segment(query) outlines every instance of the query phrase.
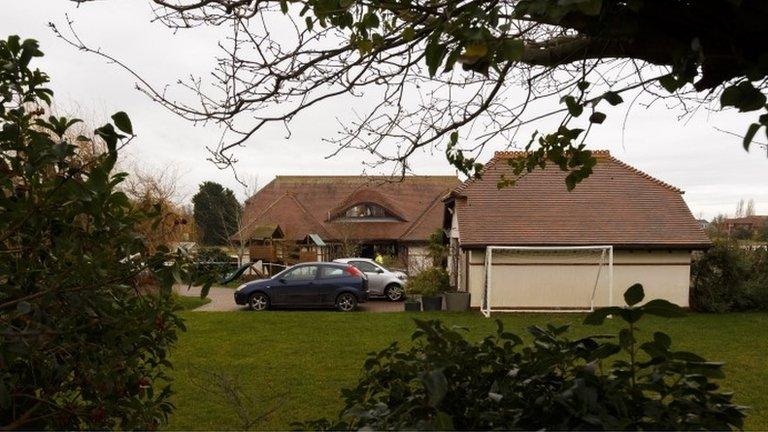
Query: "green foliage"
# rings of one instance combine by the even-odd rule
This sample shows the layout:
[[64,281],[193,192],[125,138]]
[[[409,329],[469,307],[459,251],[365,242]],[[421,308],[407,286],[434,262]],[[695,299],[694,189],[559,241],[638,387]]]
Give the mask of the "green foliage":
[[216,263],[229,262],[233,259],[222,249],[217,247],[206,247],[200,249],[195,258],[198,263]]
[[742,240],[751,240],[754,234],[750,228],[744,226],[737,226],[732,235],[732,238]]
[[[44,116],[53,93],[47,87],[48,75],[29,66],[32,59],[43,56],[35,41],[12,36],[0,43],[0,257],[0,425],[12,429],[155,429],[174,408],[169,401],[168,352],[177,339],[177,331],[185,326],[175,313],[170,286],[188,270],[182,257],[163,250],[151,255],[134,227],[158,215],[137,210],[117,188],[127,175],[114,172],[118,146],[129,142],[133,129],[127,114],[120,112],[112,117],[114,123],[97,128],[94,135],[105,144],[108,152],[85,159],[78,154],[76,145],[88,139],[80,136],[77,143],[68,140],[66,131],[80,120]],[[154,286],[138,285],[138,279],[154,281]]]
[[238,223],[242,209],[232,190],[214,182],[206,181],[199,186],[199,190],[193,197],[194,217],[199,229],[201,242],[206,245],[225,245],[229,243],[229,238],[237,232],[239,228]]
[[[508,163],[515,178],[530,172],[538,168],[544,168],[549,163],[553,163],[563,171],[570,172],[566,177],[566,185],[569,191],[574,189],[578,183],[589,176],[597,162],[583,142],[579,144],[574,143],[584,131],[583,129],[570,129],[565,126],[560,126],[557,132],[543,136],[539,136],[535,132],[525,149],[526,153],[520,157],[509,159]],[[503,178],[498,187],[512,186],[516,180]],[[603,121],[604,117],[597,116],[597,120]],[[538,144],[535,149],[533,145],[535,142]]]
[[[722,364],[707,361],[695,353],[673,350],[671,337],[658,331],[647,341],[639,341],[637,323],[646,315],[670,317],[683,315],[680,308],[668,302],[656,300],[645,305],[600,309],[586,318],[585,323],[602,324],[608,314],[621,318],[625,324],[617,336],[597,335],[574,339],[567,338],[568,326],[528,327],[533,343],[525,343],[523,338],[504,330],[501,321],[497,321],[497,333],[478,342],[467,341],[462,328],[448,328],[438,321],[416,321],[418,329],[412,336],[414,345],[405,349],[394,343],[380,352],[370,354],[363,367],[363,374],[356,387],[342,391],[344,406],[337,420],[323,419],[299,425],[309,429],[352,430],[362,429],[385,430],[431,429],[480,430],[502,429],[511,430],[684,430],[696,429],[723,430],[743,427],[744,407],[733,404],[731,394],[721,392],[714,380],[723,378]],[[636,304],[643,300],[642,286],[634,285],[624,296],[630,302]]]
[[693,309],[698,311],[719,313],[726,312],[756,310],[768,310],[768,251],[761,249],[753,251],[740,248],[736,242],[719,242],[692,263],[692,282],[690,302]]
[[415,276],[408,279],[407,285],[405,289],[406,293],[410,296],[418,295],[427,297],[436,296],[449,289],[449,276],[445,269],[438,267],[432,267],[419,273]]
[[432,261],[433,266],[442,266],[447,258],[448,256],[449,248],[447,244],[445,244],[446,240],[446,236],[442,229],[437,228],[433,233],[431,233],[427,239],[428,256]]

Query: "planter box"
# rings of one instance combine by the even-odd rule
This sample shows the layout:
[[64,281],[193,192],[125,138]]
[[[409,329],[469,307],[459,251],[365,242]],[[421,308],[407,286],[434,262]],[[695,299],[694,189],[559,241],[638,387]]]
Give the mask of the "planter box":
[[442,311],[442,296],[430,297],[423,296],[421,300],[424,311]]
[[404,310],[407,311],[421,311],[421,303],[417,301],[414,301],[408,300],[404,302]]
[[468,311],[470,308],[470,292],[448,292],[444,294],[446,306],[446,310],[451,311]]

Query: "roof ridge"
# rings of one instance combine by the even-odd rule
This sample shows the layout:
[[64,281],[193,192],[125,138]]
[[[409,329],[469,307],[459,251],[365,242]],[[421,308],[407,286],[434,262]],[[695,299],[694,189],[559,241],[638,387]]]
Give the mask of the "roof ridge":
[[463,191],[473,183],[480,179],[485,171],[494,166],[497,161],[498,161],[497,154],[502,152],[496,152],[492,158],[484,165],[480,172],[475,175],[468,178],[455,188],[449,192],[449,196],[445,198],[448,199],[450,196],[461,195]]
[[347,177],[370,178],[402,178],[425,177],[447,177],[452,178],[456,176],[447,174],[407,174],[402,176],[378,175],[367,175],[345,174],[333,174],[329,175],[323,174],[279,174],[274,177]]
[[331,233],[321,224],[320,224],[296,198],[293,194],[289,192],[285,192],[276,199],[253,218],[249,225],[254,223],[261,218],[272,208],[279,202],[284,198],[288,198],[298,205],[301,210],[308,216],[313,223],[323,230],[326,235]]
[[[591,150],[592,155],[600,159],[605,159],[611,161],[624,168],[632,172],[661,186],[683,195],[684,191],[645,172],[611,155],[609,150]],[[486,164],[480,172],[480,177],[489,168],[495,165],[499,160],[523,156],[530,153],[526,151],[496,151],[491,159]],[[451,194],[460,194],[472,183],[478,178],[474,177],[468,179],[452,191]]]
[[331,233],[323,226],[323,224],[317,220],[295,196],[293,193],[287,192],[285,195],[289,196],[310,219],[317,227],[324,231],[327,236]]
[[[509,150],[507,151],[494,151],[494,158],[506,158],[510,156],[521,156],[532,153],[524,150]],[[599,150],[590,150],[593,156],[596,156],[600,158],[605,158],[612,157],[609,150],[605,149],[601,149]]]
[[426,207],[424,211],[420,214],[408,228],[405,232],[398,237],[398,239],[402,239],[407,235],[414,231],[417,225],[421,223],[427,213],[439,203],[442,203],[443,198],[445,194],[441,192],[441,194],[435,197],[430,205]]
[[396,179],[409,180],[452,180],[457,179],[457,175],[408,175],[400,177],[396,176],[377,175],[375,176],[349,175],[276,175],[272,181],[279,179],[354,179],[367,180],[365,179],[378,180],[388,179],[398,182]]

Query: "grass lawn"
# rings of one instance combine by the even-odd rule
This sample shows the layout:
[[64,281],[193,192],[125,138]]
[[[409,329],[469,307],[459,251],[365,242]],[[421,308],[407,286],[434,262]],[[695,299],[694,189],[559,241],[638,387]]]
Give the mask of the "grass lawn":
[[198,297],[183,296],[179,295],[175,295],[174,298],[175,300],[185,311],[192,310],[209,303],[212,301],[210,298],[201,299]]
[[[334,416],[341,407],[339,390],[355,383],[366,353],[383,348],[395,340],[407,343],[414,326],[411,318],[439,318],[448,323],[470,327],[470,337],[479,338],[495,331],[494,320],[487,320],[478,313],[343,313],[303,311],[254,313],[240,312],[184,312],[188,328],[173,353],[176,410],[170,420],[169,429],[241,429],[235,411],[219,396],[201,388],[210,387],[209,372],[225,373],[238,378],[243,390],[253,401],[252,413],[257,414],[272,412],[256,427],[262,429],[287,429],[293,421]],[[753,407],[746,421],[746,429],[768,429],[768,338],[764,335],[768,326],[768,314],[761,313],[714,315],[693,314],[681,319],[644,318],[641,325],[647,335],[656,330],[664,330],[673,337],[673,348],[691,350],[713,361],[724,361],[727,378],[721,382],[724,389],[735,391],[737,403]],[[572,315],[514,314],[498,314],[508,330],[521,334],[528,325],[548,323],[580,323],[581,316]],[[573,334],[600,333],[617,330],[619,323],[615,320],[601,327],[574,325]]]

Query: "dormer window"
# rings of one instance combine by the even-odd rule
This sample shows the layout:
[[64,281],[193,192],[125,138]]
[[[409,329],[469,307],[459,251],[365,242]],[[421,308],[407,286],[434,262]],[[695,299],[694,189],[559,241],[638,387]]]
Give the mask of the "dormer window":
[[345,213],[345,218],[381,218],[392,217],[384,208],[378,205],[369,203],[362,204],[358,204],[349,208]]
[[330,215],[328,220],[334,220],[340,222],[395,222],[405,220],[397,214],[380,205],[369,202],[362,202],[346,208],[346,210],[342,210]]

